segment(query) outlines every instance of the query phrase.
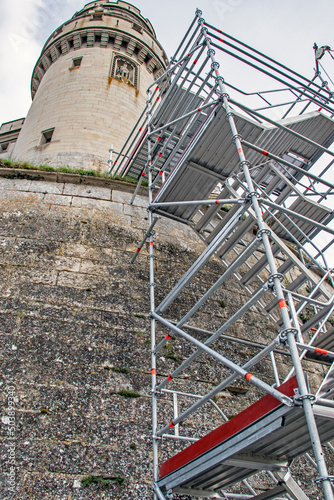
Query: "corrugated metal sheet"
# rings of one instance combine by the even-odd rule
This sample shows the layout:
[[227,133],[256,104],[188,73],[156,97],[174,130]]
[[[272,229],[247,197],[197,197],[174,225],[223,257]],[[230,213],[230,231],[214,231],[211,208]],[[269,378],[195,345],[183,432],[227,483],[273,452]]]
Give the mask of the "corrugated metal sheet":
[[[239,161],[235,146],[232,140],[230,126],[226,121],[225,112],[221,107],[217,107],[203,124],[177,163],[166,181],[156,196],[155,202],[204,199],[210,194],[215,185],[212,177],[203,172],[194,171],[190,164],[192,162],[203,167],[212,173],[216,173],[226,178],[239,170]],[[245,117],[235,114],[235,120],[238,132],[244,139],[261,147],[278,156],[286,154],[291,151],[311,162],[315,161],[322,153],[318,147],[309,144],[285,130],[276,127],[259,124]],[[293,130],[326,147],[330,145],[334,138],[334,122],[319,112],[314,112],[294,119],[285,120],[281,122]],[[171,207],[163,210],[186,220],[190,220],[195,211],[194,207]],[[246,156],[253,165],[262,163],[264,157],[253,151],[248,151]]]
[[[282,409],[275,410],[271,416],[271,424],[268,418],[268,426],[277,421],[276,428],[265,435],[261,434],[261,426],[256,424],[253,434],[250,427],[246,433],[249,438],[240,439],[239,443],[244,446],[237,446],[239,451],[235,452],[230,438],[217,447],[161,480],[159,485],[163,490],[166,485],[178,483],[178,487],[210,491],[224,489],[256,473],[258,468],[250,462],[259,462],[259,470],[274,469],[288,463],[295,458],[311,450],[312,445],[302,407],[287,408],[282,414]],[[322,442],[330,441],[334,436],[333,416],[334,410],[330,408],[325,409],[326,415],[322,414],[322,407],[316,407],[315,412],[319,435]],[[211,466],[209,461],[211,452],[216,458]],[[241,464],[233,466],[233,459]],[[219,456],[225,458],[219,460]],[[330,412],[331,417],[327,418]]]

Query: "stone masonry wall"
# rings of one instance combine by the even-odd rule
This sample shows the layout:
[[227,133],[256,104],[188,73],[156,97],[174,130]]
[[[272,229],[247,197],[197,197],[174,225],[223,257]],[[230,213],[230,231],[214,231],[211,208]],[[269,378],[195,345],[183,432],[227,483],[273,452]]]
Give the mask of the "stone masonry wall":
[[[136,199],[136,206],[129,206],[133,186],[121,182],[86,178],[68,174],[3,170],[0,179],[0,363],[1,418],[0,453],[2,464],[0,476],[0,499],[81,500],[103,498],[123,500],[150,499],[152,476],[150,387],[149,302],[148,269],[145,247],[133,267],[128,264],[147,228],[147,219],[145,191]],[[163,219],[156,227],[157,238],[156,255],[157,300],[163,298],[204,247],[189,228]],[[227,314],[246,299],[233,279],[216,295],[192,324],[210,330],[220,326]],[[208,392],[225,375],[225,369],[202,356],[173,386],[183,390],[191,388],[200,394]],[[257,399],[259,394],[241,381],[218,396],[217,404],[230,417]],[[274,331],[264,316],[251,310],[229,334],[262,342]],[[178,300],[179,309],[186,309],[215,280],[222,267],[213,259]],[[181,426],[182,433],[198,436],[222,423],[219,413],[207,406]],[[175,365],[193,351],[181,342],[175,341],[160,354],[159,376],[167,376]],[[236,351],[234,344],[225,341],[219,346],[226,355],[240,362],[255,350],[245,346]],[[87,475],[109,479],[110,484],[93,483],[84,488],[80,480]],[[14,454],[16,463],[15,494],[10,491],[10,457]],[[165,408],[167,422],[172,410],[170,401],[163,396],[158,404]],[[272,383],[266,359],[257,369]],[[176,444],[166,443],[163,453],[169,454],[178,449]],[[301,483],[311,471],[303,462],[304,472],[299,475]],[[173,305],[168,312],[171,319],[178,318]],[[284,358],[278,357],[279,369],[284,374]],[[159,339],[166,333],[158,329]],[[310,498],[320,498],[314,493]]]

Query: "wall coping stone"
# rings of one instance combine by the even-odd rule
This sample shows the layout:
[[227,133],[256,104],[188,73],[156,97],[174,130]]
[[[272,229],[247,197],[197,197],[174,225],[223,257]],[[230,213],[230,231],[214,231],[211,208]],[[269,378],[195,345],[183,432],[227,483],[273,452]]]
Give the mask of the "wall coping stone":
[[[110,188],[112,190],[116,190],[131,193],[135,192],[136,185],[125,181],[121,181],[114,179],[103,178],[78,174],[62,172],[36,170],[15,168],[4,168],[0,167],[0,177],[15,179],[16,178],[15,173],[17,174],[17,179],[26,179],[32,181],[41,181],[87,185]],[[141,186],[137,195],[148,197],[147,188]]]

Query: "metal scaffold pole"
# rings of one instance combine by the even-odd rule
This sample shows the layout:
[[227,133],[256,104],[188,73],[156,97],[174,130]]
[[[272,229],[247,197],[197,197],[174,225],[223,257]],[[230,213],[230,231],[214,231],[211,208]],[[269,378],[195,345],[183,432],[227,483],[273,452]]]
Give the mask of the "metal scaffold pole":
[[[153,451],[153,476],[154,484],[156,484],[158,480],[158,439],[156,435],[157,427],[157,404],[156,381],[157,376],[156,351],[156,328],[155,319],[150,315],[151,333],[151,379],[152,401],[152,429]],[[149,224],[150,228],[149,241],[149,265],[150,279],[149,283],[150,289],[150,312],[152,313],[155,309],[155,290],[154,267],[154,262],[155,258],[154,251],[154,233],[153,229],[154,225],[154,219],[151,209],[149,212]],[[152,203],[152,192],[151,188],[152,184],[152,171],[151,167],[152,163],[151,150],[151,142],[149,137],[148,142],[148,155],[147,159],[148,163],[149,193],[149,203]],[[150,133],[152,116],[151,113],[151,107],[152,103],[151,98],[151,91],[148,91],[147,116],[149,133]],[[154,488],[154,500],[157,500],[163,498],[161,493],[158,489]]]

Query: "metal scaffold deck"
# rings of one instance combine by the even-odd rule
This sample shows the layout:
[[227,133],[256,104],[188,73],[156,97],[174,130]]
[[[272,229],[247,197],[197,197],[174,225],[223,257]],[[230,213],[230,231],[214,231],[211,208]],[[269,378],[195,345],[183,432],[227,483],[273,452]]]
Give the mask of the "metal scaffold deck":
[[[330,175],[334,162],[334,97],[320,71],[319,59],[325,54],[316,46],[316,74],[310,80],[205,22],[198,9],[195,17],[164,74],[149,88],[147,105],[127,142],[110,169],[113,174],[139,179],[133,201],[143,180],[147,180],[149,195],[149,228],[131,263],[147,241],[149,247],[154,498],[164,500],[187,494],[192,498],[247,499],[308,499],[307,495],[293,476],[293,461],[302,455],[316,471],[317,494],[333,500],[333,480],[325,457],[334,450],[330,442],[334,437],[334,322],[333,269],[328,261],[334,233],[334,186]],[[205,249],[162,300],[156,304],[154,254],[154,228],[162,216],[190,226],[205,245]],[[222,290],[231,276],[243,290],[244,303],[236,305],[218,328],[210,332],[199,324],[198,317],[208,301]],[[215,401],[215,396],[241,378],[264,395],[229,420]],[[198,393],[191,378],[183,375],[203,356],[224,368],[222,379],[206,394]],[[186,311],[178,306],[179,297],[203,271],[212,257],[220,262],[221,274]],[[236,334],[240,322],[251,310],[267,317],[272,327],[266,333],[266,344],[251,339],[247,341]],[[251,81],[251,74],[259,74],[265,86],[263,91],[248,92],[220,72],[219,57],[235,61],[242,67],[239,78]],[[215,411],[222,424],[202,435],[180,435],[180,424],[202,411]],[[190,347],[187,356],[180,359],[168,377],[161,377],[158,364],[164,348],[175,337]],[[224,341],[234,344],[236,351],[247,345],[257,352],[245,361],[224,351]],[[321,367],[313,380],[308,379],[305,368],[311,365]],[[268,360],[272,373],[257,369],[264,359]],[[168,444],[179,443],[178,451],[170,456]],[[284,376],[277,362],[277,356],[284,356]],[[179,377],[189,390],[177,389]],[[172,307],[173,321],[167,315]]]

